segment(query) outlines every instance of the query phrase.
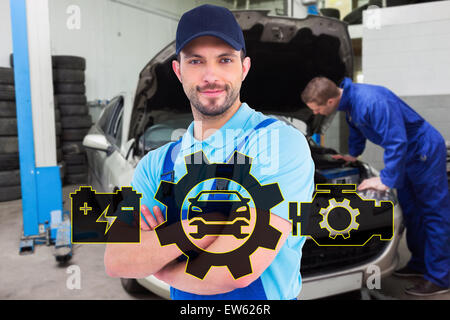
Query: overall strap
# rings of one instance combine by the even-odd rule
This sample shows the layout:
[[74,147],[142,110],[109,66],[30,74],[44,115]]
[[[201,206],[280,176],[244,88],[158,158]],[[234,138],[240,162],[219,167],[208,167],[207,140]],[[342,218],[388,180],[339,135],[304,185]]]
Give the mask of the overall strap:
[[161,177],[161,181],[174,182],[174,162],[176,159],[181,149],[181,143],[182,139],[181,138],[177,141],[172,143],[167,150],[163,165],[163,168]]

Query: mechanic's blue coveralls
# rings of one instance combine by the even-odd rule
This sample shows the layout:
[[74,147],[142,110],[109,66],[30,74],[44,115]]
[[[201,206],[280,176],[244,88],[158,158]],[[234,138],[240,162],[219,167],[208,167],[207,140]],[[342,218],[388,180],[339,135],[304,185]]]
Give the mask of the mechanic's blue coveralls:
[[380,174],[382,183],[392,188],[397,188],[399,200],[403,213],[407,234],[407,243],[412,256],[407,266],[422,273],[426,279],[442,287],[450,287],[450,199],[446,171],[446,149],[445,142],[441,134],[391,91],[383,87],[364,84],[353,84],[350,78],[345,78],[341,84],[343,93],[338,110],[346,112],[346,118],[350,127],[349,146],[349,154],[357,158],[364,151],[366,139],[384,148],[384,161],[385,167]]

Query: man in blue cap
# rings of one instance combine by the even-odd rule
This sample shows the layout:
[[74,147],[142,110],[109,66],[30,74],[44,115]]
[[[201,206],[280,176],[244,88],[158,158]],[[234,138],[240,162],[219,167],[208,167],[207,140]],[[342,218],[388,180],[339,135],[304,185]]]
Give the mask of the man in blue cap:
[[[184,14],[179,23],[176,36],[176,48],[177,60],[172,62],[173,70],[181,83],[190,102],[194,120],[181,140],[166,145],[150,152],[138,163],[131,184],[137,192],[142,193],[142,213],[149,225],[141,235],[141,244],[134,246],[108,243],[105,254],[105,266],[108,274],[115,277],[132,278],[141,278],[153,275],[171,286],[171,299],[253,299],[257,300],[272,299],[296,299],[301,288],[300,264],[302,246],[307,238],[291,235],[292,226],[289,220],[288,201],[310,202],[314,188],[314,165],[306,139],[302,133],[287,125],[259,113],[240,101],[240,88],[250,69],[251,61],[247,54],[242,30],[231,12],[226,8],[210,5],[203,5]],[[186,272],[186,262],[177,258],[183,254],[176,245],[161,246],[153,228],[171,218],[165,216],[165,207],[154,198],[161,180],[177,183],[187,172],[184,157],[201,150],[211,163],[226,163],[235,150],[252,158],[251,174],[262,185],[277,184],[284,199],[270,210],[270,225],[278,230],[280,236],[273,251],[260,247],[248,257],[242,257],[242,261],[250,259],[252,273],[235,279],[227,268],[212,266],[202,280]],[[215,237],[205,237],[195,244],[207,252],[229,252],[235,249],[237,240],[229,236],[216,235]],[[278,164],[274,170],[267,170],[267,160],[262,159],[262,153],[268,150],[277,151],[270,156],[269,164]],[[256,221],[256,210],[249,204],[250,220]],[[216,190],[205,181],[198,177],[207,190]],[[273,135],[276,141],[271,140],[265,145],[260,143]],[[260,128],[263,134],[258,134]]]
[[332,81],[324,77],[316,77],[309,82],[302,93],[302,99],[315,114],[329,115],[337,111],[345,112],[350,129],[349,142],[349,155],[334,157],[353,162],[364,151],[366,139],[384,148],[384,160],[385,168],[380,172],[380,176],[364,180],[359,186],[357,190],[372,189],[384,191],[390,188],[397,188],[399,201],[402,208],[407,234],[407,243],[412,256],[406,267],[396,271],[394,274],[401,277],[423,276],[425,280],[412,287],[405,290],[408,294],[422,296],[448,292],[450,285],[450,200],[446,172],[446,144],[441,134],[391,91],[383,87],[365,84],[353,84],[350,78],[345,78],[339,87]]

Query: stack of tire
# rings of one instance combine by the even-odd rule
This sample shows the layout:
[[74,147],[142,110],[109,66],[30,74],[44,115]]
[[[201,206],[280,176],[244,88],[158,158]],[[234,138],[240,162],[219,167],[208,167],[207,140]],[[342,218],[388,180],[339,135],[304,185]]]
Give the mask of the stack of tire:
[[[59,166],[60,170],[60,174],[62,181],[63,181],[65,170],[65,165],[63,161],[63,157],[60,138],[62,133],[62,129],[60,119],[60,113],[58,108],[57,107],[56,100],[55,102],[55,125],[56,145],[56,149],[57,165]],[[12,66],[11,72],[13,72],[14,64],[13,54],[10,54],[10,62],[11,68]],[[14,111],[14,115],[15,117],[15,113]]]
[[87,183],[87,162],[86,153],[82,145],[82,141],[92,125],[92,119],[89,113],[85,91],[85,78],[86,62],[84,58],[73,56],[52,56],[55,101],[57,101],[62,129],[61,142],[62,157],[65,164],[65,173],[64,182],[68,184],[82,184]]
[[8,201],[22,198],[21,197],[20,174],[18,146],[18,138],[15,97],[14,74],[13,69],[9,68],[0,68],[0,201]]

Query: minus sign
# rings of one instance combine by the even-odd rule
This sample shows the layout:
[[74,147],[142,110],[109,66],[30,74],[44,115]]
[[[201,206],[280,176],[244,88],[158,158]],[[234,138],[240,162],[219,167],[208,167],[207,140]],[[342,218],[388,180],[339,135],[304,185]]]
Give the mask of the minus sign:
[[134,209],[134,207],[122,207],[121,210],[124,211],[133,211]]

